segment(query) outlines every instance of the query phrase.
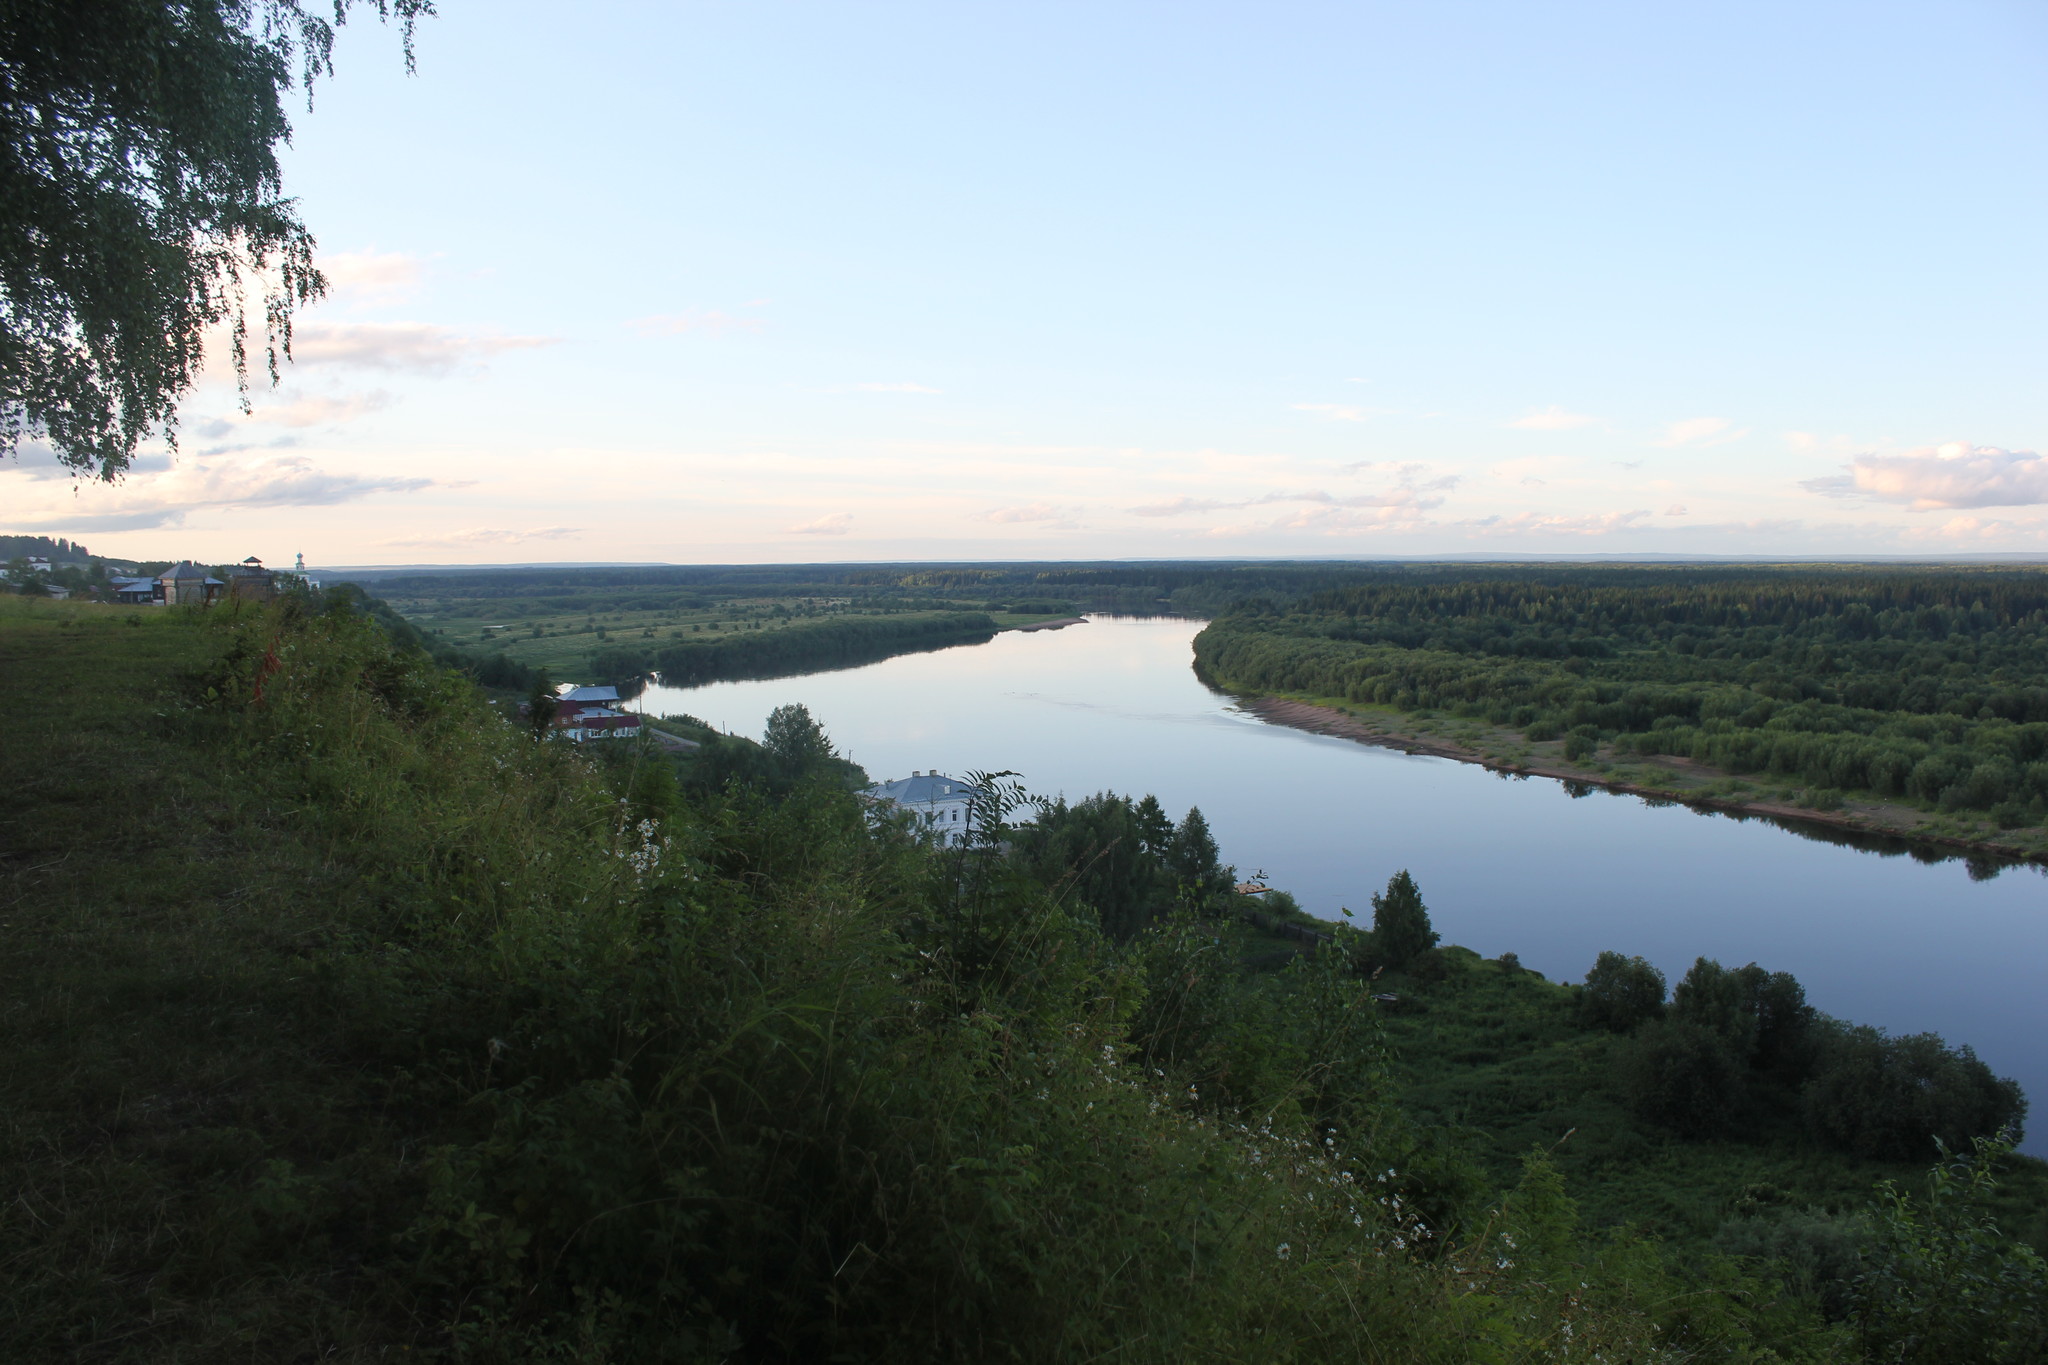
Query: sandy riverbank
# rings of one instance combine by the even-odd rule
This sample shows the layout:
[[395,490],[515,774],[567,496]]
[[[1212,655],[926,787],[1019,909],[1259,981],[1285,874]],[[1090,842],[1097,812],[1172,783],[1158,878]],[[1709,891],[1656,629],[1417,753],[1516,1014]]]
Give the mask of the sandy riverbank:
[[[1535,742],[1502,727],[1428,721],[1399,712],[1342,708],[1301,699],[1267,695],[1238,697],[1241,708],[1267,722],[1409,753],[1447,758],[1510,774],[1550,778],[1705,809],[1825,826],[1858,834],[1895,838],[2009,859],[2048,864],[2048,848],[1927,828],[1934,818],[1912,807],[1869,801],[1846,801],[1840,810],[1817,810],[1793,802],[1763,797],[1747,798],[1701,788],[1724,783],[1729,775],[1682,758],[1629,756],[1630,776],[1563,761],[1561,742]],[[1441,732],[1446,723],[1467,733],[1456,737]]]

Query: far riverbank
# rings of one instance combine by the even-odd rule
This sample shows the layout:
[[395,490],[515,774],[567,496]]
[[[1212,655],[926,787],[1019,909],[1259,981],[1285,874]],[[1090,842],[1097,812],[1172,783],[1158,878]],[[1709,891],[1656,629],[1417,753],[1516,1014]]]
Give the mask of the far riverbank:
[[1846,799],[1834,810],[1801,804],[1797,793],[1768,780],[1734,776],[1689,760],[1665,756],[1628,756],[1623,761],[1566,762],[1561,741],[1538,742],[1510,729],[1464,719],[1435,717],[1286,694],[1242,693],[1217,682],[1235,697],[1240,708],[1266,722],[1408,753],[1446,758],[1510,775],[1542,777],[1708,810],[1825,826],[1855,834],[1898,839],[2009,860],[2048,864],[2048,847],[2039,831],[1994,832],[1980,824],[1871,799]]

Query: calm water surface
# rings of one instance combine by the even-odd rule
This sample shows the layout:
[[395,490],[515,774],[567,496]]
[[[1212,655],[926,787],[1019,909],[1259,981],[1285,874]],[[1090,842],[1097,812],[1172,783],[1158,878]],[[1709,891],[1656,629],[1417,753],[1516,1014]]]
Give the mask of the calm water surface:
[[[833,673],[678,689],[650,686],[637,704],[652,714],[687,713],[731,731],[758,736],[774,706],[801,701],[877,781],[911,772],[1016,769],[1034,794],[1155,793],[1175,816],[1193,804],[1203,809],[1227,860],[1293,892],[1310,912],[1333,918],[1347,905],[1369,923],[1369,896],[1402,867],[1414,873],[1442,938],[1492,957],[1508,950],[1552,979],[1580,980],[1603,948],[1648,957],[1675,983],[1698,955],[1795,973],[1820,1010],[1898,1033],[1932,1031],[1973,1046],[1987,1062],[2048,1104],[2048,878],[2026,866],[1974,877],[1961,859],[1930,864],[1818,841],[1762,821],[1741,821],[1599,792],[1578,799],[1551,779],[1512,780],[1451,760],[1413,756],[1264,723],[1194,677],[1190,644],[1200,621],[1096,617],[1083,626],[1029,633]],[[2048,1156],[2048,1109],[2042,1109],[2024,1148]]]

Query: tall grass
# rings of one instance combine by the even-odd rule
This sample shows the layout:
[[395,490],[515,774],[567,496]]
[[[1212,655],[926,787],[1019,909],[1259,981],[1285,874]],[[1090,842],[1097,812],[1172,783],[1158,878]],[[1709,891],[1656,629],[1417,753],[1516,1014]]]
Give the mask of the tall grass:
[[25,1360],[387,1359],[402,1354],[470,1361],[1833,1359],[1845,1339],[1724,1264],[1680,1276],[1649,1242],[1589,1237],[1548,1159],[1533,1157],[1506,1192],[1440,1217],[1405,1168],[1367,985],[1330,952],[1286,974],[1297,1014],[1238,991],[1224,926],[1183,918],[1117,948],[1082,907],[992,855],[938,851],[868,823],[852,796],[822,777],[778,798],[740,785],[703,797],[616,760],[529,740],[453,676],[398,650],[362,617],[295,602],[244,615],[0,605],[6,682],[50,698],[11,740],[1,974],[11,1045],[0,1058],[9,1207],[0,1217],[0,1356]]

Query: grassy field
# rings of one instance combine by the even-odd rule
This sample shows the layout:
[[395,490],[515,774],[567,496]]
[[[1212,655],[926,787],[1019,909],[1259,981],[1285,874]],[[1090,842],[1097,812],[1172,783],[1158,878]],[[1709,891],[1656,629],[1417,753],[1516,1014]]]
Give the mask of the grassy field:
[[[545,669],[559,681],[584,681],[594,651],[625,644],[650,649],[716,641],[753,633],[786,631],[848,618],[929,619],[960,611],[980,611],[990,604],[984,596],[922,597],[908,601],[844,596],[721,596],[682,591],[651,592],[643,588],[590,588],[515,596],[467,595],[458,587],[445,594],[417,590],[418,580],[408,580],[407,587],[383,598],[422,633],[472,651],[503,652],[519,663]],[[989,611],[998,629],[1011,629],[1071,614],[1059,603],[1054,610]]]
[[[0,981],[9,1045],[0,1051],[0,1166],[14,1198],[0,1218],[0,1264],[10,1285],[0,1331],[27,1358],[119,1356],[122,1334],[258,1359],[276,1324],[298,1314],[310,1340],[351,1334],[352,1294],[335,1291],[329,1258],[294,1254],[292,1171],[361,1120],[350,1111],[372,1097],[350,1083],[343,1009],[306,957],[345,921],[362,893],[355,853],[298,836],[284,819],[294,803],[231,759],[226,718],[202,705],[221,641],[165,608],[77,605],[0,597],[0,679],[38,703],[11,728],[9,778],[0,797],[7,909],[0,916]],[[272,1174],[268,1209],[236,1193],[265,1170]]]

